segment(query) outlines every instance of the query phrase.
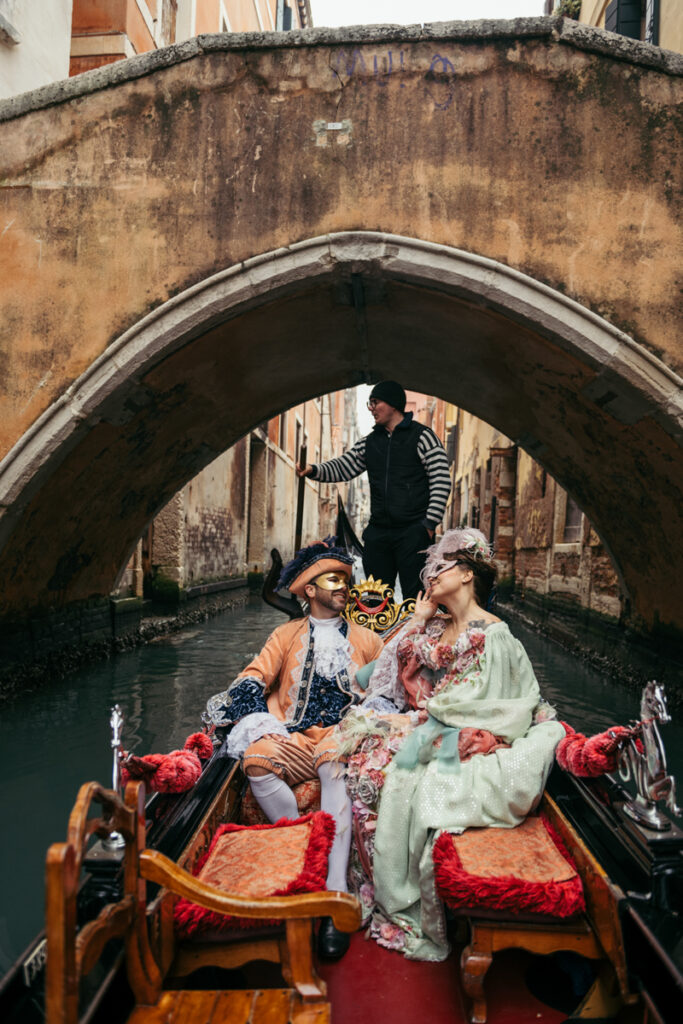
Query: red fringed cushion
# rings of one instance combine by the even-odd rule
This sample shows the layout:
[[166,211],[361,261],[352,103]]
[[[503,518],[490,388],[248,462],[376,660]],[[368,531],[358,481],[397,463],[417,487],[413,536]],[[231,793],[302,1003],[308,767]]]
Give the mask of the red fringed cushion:
[[614,726],[610,729],[588,738],[584,734],[576,732],[563,722],[567,734],[559,743],[556,749],[556,760],[562,769],[579,777],[597,777],[607,772],[612,772],[616,770],[619,750],[633,733],[632,729],[620,726]]
[[[320,810],[320,795],[321,791],[320,782],[318,778],[294,785],[293,790],[297,803],[297,807],[300,817]],[[248,785],[242,800],[240,817],[243,824],[248,825],[267,824],[267,818],[254,797],[251,789]]]
[[[203,881],[235,895],[254,898],[297,894],[325,890],[329,852],[334,838],[335,826],[332,816],[321,811],[295,820],[282,819],[275,824],[248,826],[230,824],[219,827],[206,854],[197,864],[194,875]],[[205,932],[213,933],[238,928],[254,928],[277,922],[260,919],[242,919],[210,911],[182,897],[175,905],[174,914],[177,935],[182,938],[199,937]]]
[[442,832],[434,846],[435,877],[438,893],[451,909],[492,910],[565,918],[582,912],[585,908],[582,883],[575,866],[561,839],[545,818],[532,816],[513,829],[493,828],[469,829],[459,836]]
[[193,733],[187,739],[182,750],[176,750],[166,754],[153,754],[141,756],[127,755],[120,763],[121,781],[124,786],[130,779],[143,779],[146,783],[148,790],[166,793],[182,793],[193,787],[198,780],[202,771],[201,761],[210,757],[213,751],[213,744],[209,736],[203,733]]

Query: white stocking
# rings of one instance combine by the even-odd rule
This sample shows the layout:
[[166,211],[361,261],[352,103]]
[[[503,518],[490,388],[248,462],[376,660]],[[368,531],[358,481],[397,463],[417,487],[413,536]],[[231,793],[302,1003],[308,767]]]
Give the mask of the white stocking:
[[292,790],[283,780],[272,772],[262,776],[250,776],[249,781],[254,797],[270,822],[274,823],[282,818],[295,819],[299,817],[296,799]]
[[320,765],[317,770],[321,781],[321,810],[330,814],[334,819],[336,827],[335,837],[329,857],[327,880],[327,890],[348,891],[347,882],[347,871],[351,839],[351,803],[347,794],[342,766],[338,763],[327,762]]

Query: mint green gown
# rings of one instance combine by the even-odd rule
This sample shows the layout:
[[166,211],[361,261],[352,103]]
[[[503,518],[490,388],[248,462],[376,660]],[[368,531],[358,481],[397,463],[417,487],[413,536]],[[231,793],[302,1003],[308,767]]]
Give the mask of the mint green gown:
[[[450,681],[425,704],[431,718],[423,725],[414,730],[386,771],[376,828],[373,869],[375,902],[380,919],[401,929],[405,936],[403,952],[410,959],[443,960],[450,952],[446,937],[443,907],[435,892],[432,858],[433,843],[442,830],[457,833],[474,826],[515,827],[538,803],[553,761],[555,747],[564,734],[564,727],[554,719],[532,725],[541,697],[531,663],[520,642],[513,637],[505,623],[499,622],[486,626],[482,652],[462,666],[462,672],[449,672]],[[458,729],[466,727],[489,730],[512,745],[461,763],[457,755]]]

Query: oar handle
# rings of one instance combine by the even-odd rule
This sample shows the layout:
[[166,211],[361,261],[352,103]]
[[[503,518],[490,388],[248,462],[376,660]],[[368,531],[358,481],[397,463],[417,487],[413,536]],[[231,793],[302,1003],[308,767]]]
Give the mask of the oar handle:
[[[306,477],[301,475],[298,484],[297,507],[296,515],[294,553],[296,553],[301,547],[303,522],[304,497]],[[307,446],[302,444],[299,454],[299,467],[305,468],[307,461]]]

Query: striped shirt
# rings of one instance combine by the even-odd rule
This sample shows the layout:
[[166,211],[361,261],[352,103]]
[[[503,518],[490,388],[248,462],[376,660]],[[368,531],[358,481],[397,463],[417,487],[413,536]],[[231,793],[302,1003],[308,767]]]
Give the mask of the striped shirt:
[[[417,453],[427,476],[429,491],[429,503],[424,516],[430,528],[434,528],[442,521],[451,488],[451,480],[447,455],[440,441],[432,429],[423,425],[417,444]],[[312,478],[327,483],[347,481],[361,474],[366,468],[365,454],[367,437],[363,437],[341,456],[313,466]]]

